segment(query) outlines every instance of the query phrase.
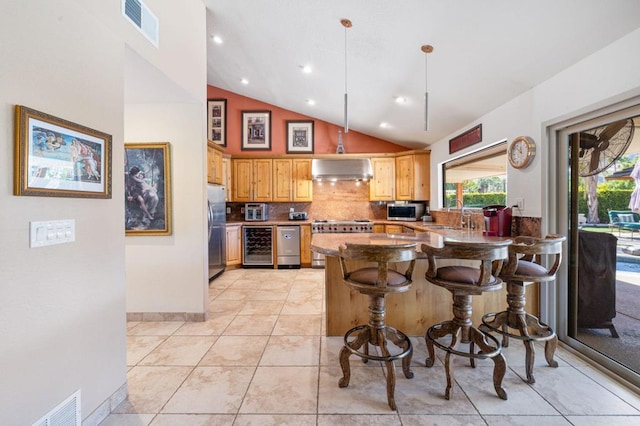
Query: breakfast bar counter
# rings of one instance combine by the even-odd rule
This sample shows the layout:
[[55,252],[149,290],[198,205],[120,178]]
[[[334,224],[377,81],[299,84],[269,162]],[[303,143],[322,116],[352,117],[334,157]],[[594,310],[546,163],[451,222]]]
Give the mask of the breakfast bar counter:
[[[344,284],[338,254],[338,247],[350,243],[378,245],[384,245],[416,242],[418,255],[413,274],[413,287],[407,292],[387,296],[387,323],[411,336],[424,336],[428,327],[436,323],[451,319],[451,295],[447,290],[428,283],[424,277],[429,263],[420,250],[422,243],[441,248],[447,241],[456,244],[489,242],[508,238],[482,236],[482,232],[476,231],[445,229],[434,231],[409,234],[364,233],[358,234],[313,234],[311,242],[311,250],[325,255],[325,281],[326,335],[331,336],[340,336],[353,327],[368,322],[368,299],[359,293],[351,290]],[[506,287],[498,291],[485,293],[480,297],[473,298],[473,323],[478,324],[485,313],[503,311],[506,305]],[[538,316],[538,284],[527,286],[527,308],[530,313]]]

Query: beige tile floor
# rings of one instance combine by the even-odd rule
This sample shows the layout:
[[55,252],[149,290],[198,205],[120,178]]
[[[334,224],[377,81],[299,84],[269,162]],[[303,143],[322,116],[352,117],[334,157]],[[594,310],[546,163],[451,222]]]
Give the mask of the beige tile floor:
[[617,382],[566,349],[559,348],[556,354],[559,368],[547,367],[540,347],[537,351],[534,386],[524,382],[524,349],[515,340],[505,351],[509,367],[503,383],[509,398],[506,402],[496,397],[491,384],[492,362],[483,360],[475,370],[463,360],[455,358],[455,384],[451,401],[444,400],[445,376],[441,360],[432,368],[424,367],[426,348],[422,338],[414,337],[413,379],[405,379],[399,367],[396,388],[397,412],[387,406],[384,370],[378,362],[363,364],[353,356],[351,382],[347,388],[339,388],[337,383],[342,374],[336,357],[343,341],[340,337],[325,337],[323,327],[323,270],[273,270],[239,269],[227,271],[210,285],[210,320],[200,323],[168,322],[128,322],[128,398],[103,422],[102,426],[159,425],[510,425],[640,425],[640,396]]

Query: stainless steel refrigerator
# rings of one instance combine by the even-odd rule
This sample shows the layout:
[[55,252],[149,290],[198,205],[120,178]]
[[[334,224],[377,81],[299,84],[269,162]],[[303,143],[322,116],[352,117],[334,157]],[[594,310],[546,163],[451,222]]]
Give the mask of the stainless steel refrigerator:
[[209,274],[209,282],[224,272],[226,265],[226,215],[225,192],[225,187],[218,185],[208,184],[207,193],[208,191],[208,252]]

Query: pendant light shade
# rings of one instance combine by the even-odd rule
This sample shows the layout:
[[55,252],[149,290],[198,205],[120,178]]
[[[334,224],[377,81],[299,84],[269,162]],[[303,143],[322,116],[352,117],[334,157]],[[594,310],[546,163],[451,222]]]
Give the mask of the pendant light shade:
[[421,51],[425,53],[425,94],[424,98],[425,104],[424,114],[425,124],[425,131],[429,131],[428,101],[428,72],[427,74],[428,68],[427,59],[429,53],[433,52],[433,46],[429,45],[421,45]]
[[348,133],[348,99],[347,80],[348,76],[347,69],[348,71],[347,62],[347,30],[352,27],[352,22],[348,19],[343,19],[340,21],[345,30],[344,38],[345,42],[345,46],[344,50],[345,58],[345,77],[344,82],[345,86],[344,93],[344,134]]

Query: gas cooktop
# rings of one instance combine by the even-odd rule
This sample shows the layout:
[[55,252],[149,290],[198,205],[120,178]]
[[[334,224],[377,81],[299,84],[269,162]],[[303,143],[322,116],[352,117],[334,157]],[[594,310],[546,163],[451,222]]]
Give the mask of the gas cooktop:
[[363,219],[364,220],[314,220],[312,224],[312,233],[368,233],[373,232],[373,224],[371,221]]

